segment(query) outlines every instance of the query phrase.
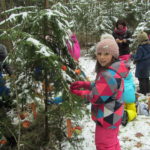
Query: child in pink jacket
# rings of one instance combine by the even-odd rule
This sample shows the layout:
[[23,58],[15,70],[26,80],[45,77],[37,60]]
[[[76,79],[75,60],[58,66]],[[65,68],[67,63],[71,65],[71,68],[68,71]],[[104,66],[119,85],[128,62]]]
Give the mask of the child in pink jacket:
[[119,49],[117,43],[112,39],[103,39],[102,41],[97,44],[96,53],[97,60],[96,67],[97,76],[94,83],[93,83],[86,81],[77,81],[71,84],[71,85],[70,89],[72,93],[85,98],[91,102],[92,104],[91,112],[92,114],[92,119],[95,121],[96,125],[95,134],[95,138],[96,150],[120,150],[120,146],[118,138],[117,138],[119,130],[119,127],[121,123],[124,107],[123,108],[123,103],[122,96],[124,88],[124,82],[123,78],[124,78],[128,75],[129,70],[127,66],[123,61],[119,61],[118,56],[119,58]]

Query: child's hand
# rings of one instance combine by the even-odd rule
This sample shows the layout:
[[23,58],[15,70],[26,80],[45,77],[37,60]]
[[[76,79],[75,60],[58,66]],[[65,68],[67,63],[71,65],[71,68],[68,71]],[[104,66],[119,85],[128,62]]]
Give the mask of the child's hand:
[[70,87],[70,89],[74,89],[73,90],[82,88],[89,89],[91,84],[89,81],[76,81],[72,83]]
[[125,43],[128,41],[125,39],[121,40]]
[[120,39],[116,39],[116,42],[119,43],[120,43]]
[[89,94],[91,92],[88,90],[71,90],[73,89],[69,90],[72,91],[70,92],[76,95],[81,96]]

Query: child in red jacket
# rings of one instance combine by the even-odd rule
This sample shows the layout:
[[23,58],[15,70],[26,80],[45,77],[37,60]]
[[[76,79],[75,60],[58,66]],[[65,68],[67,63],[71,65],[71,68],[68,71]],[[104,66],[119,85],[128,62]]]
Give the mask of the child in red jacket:
[[118,135],[119,127],[121,123],[123,112],[123,103],[122,96],[124,87],[124,83],[123,78],[125,78],[127,75],[129,71],[128,67],[126,65],[123,61],[119,61],[118,56],[119,58],[119,49],[117,43],[112,39],[103,39],[102,41],[97,44],[96,52],[96,56],[97,60],[96,67],[97,76],[94,83],[93,83],[86,81],[77,81],[71,84],[71,85],[70,89],[72,93],[85,98],[91,102],[92,104],[92,119],[96,122],[95,139],[96,149],[99,150],[120,150],[120,148],[119,141],[117,137]]

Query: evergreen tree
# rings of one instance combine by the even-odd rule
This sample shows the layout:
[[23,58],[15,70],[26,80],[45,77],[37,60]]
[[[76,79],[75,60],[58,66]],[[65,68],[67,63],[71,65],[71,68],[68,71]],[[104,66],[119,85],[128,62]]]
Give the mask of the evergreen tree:
[[[18,149],[24,148],[22,149],[34,150],[40,147],[46,147],[55,150],[62,149],[62,144],[68,139],[66,133],[66,120],[69,118],[76,120],[80,119],[82,115],[81,107],[83,103],[82,99],[71,94],[69,90],[69,84],[76,80],[83,80],[84,78],[75,73],[75,69],[79,69],[81,67],[73,60],[68,52],[65,41],[69,39],[68,31],[71,27],[65,14],[57,10],[57,6],[64,8],[58,5],[51,8],[53,9],[42,9],[38,7],[17,7],[13,9],[5,11],[9,17],[7,19],[0,23],[0,25],[9,25],[10,28],[4,30],[0,37],[2,39],[6,39],[12,41],[13,49],[10,53],[9,59],[15,71],[14,78],[10,78],[9,82],[11,91],[14,98],[13,101],[16,102],[17,114],[20,114],[24,112],[28,113],[28,124],[31,127],[26,129],[22,128],[23,121],[19,120],[18,129],[17,133],[19,133],[15,139],[17,139],[17,145]],[[57,99],[61,100],[58,103]],[[73,139],[68,141],[73,142]]]

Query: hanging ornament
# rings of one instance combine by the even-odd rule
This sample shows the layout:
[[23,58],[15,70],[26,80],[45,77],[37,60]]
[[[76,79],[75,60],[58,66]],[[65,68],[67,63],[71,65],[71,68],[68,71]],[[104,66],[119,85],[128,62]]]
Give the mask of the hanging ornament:
[[80,126],[77,126],[73,127],[72,124],[71,119],[67,119],[67,137],[70,138],[71,138],[73,134],[79,135],[80,133],[81,135],[82,129]]
[[46,103],[51,104],[59,104],[63,102],[64,100],[63,101],[62,97],[55,97],[51,100],[47,100],[49,101]]
[[[47,91],[49,91],[49,92],[55,89],[54,88],[52,85],[48,84]],[[42,84],[42,88],[45,89],[46,88],[45,81],[43,81]]]
[[61,69],[65,71],[67,70],[67,66],[63,65],[62,67],[61,65]]
[[[3,145],[7,143],[7,141],[5,137],[3,136],[1,136],[0,140],[0,144]],[[1,147],[1,146],[0,145],[0,147]]]
[[67,137],[70,138],[72,137],[72,124],[71,119],[67,119]]
[[1,139],[0,141],[0,145],[1,143],[3,145],[7,143],[7,140],[3,139]]
[[35,119],[37,118],[36,105],[34,102],[29,104],[28,103],[28,108],[31,109],[33,116],[34,120]]
[[77,134],[77,135],[81,134],[82,130],[83,129],[79,126],[77,126],[73,128],[73,133]]
[[23,120],[28,116],[29,116],[28,112],[21,112],[19,115],[20,119]]
[[81,74],[81,70],[79,69],[75,69],[74,73],[75,72],[78,76],[79,75]]
[[31,103],[31,107],[34,119],[36,119],[37,118],[36,105],[35,103]]
[[25,128],[29,128],[31,124],[31,122],[27,120],[26,120],[22,122],[22,126]]

